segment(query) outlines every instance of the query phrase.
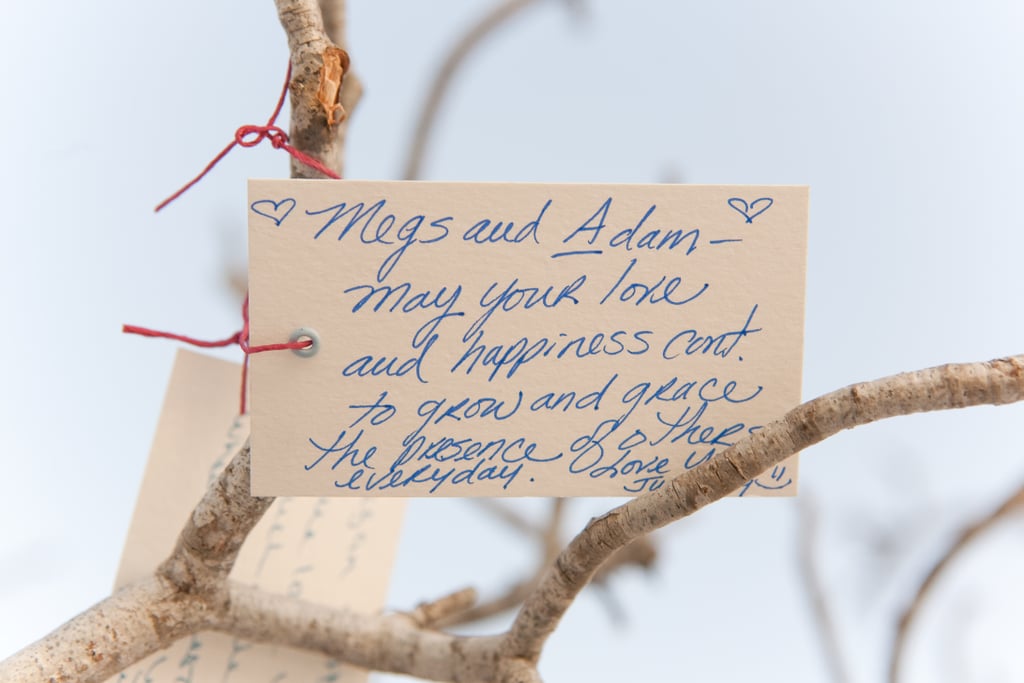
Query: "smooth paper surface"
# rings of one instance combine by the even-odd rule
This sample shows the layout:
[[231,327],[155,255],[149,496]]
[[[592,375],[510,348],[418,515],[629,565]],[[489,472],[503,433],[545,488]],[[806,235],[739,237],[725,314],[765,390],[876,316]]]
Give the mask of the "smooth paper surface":
[[[301,329],[314,331],[320,342],[310,358],[285,350],[252,356],[253,490],[256,495],[429,496],[534,496],[633,495],[661,488],[668,478],[700,464],[800,402],[808,192],[806,187],[645,185],[571,185],[250,180],[250,313],[253,344],[285,342]],[[742,487],[740,494],[794,494],[796,463],[795,458]]]
[[[231,576],[235,580],[318,603],[372,614],[384,605],[404,506],[401,500],[280,499],[275,502],[245,542]],[[237,417],[240,365],[181,350],[177,357],[118,574],[117,588],[147,576],[169,555],[188,515],[211,481],[243,444],[249,432],[248,417]],[[321,655],[280,647],[253,644],[216,633],[204,633],[185,639],[135,665],[110,680],[153,683],[194,683],[311,681],[367,681],[367,672],[343,666]]]

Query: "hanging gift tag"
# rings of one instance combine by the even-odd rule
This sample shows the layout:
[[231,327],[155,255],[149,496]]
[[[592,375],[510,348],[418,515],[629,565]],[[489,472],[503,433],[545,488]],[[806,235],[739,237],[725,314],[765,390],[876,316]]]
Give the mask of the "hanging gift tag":
[[[280,499],[276,501],[246,539],[230,578],[271,591],[325,605],[372,613],[384,607],[404,506],[400,500]],[[249,433],[248,416],[237,417],[240,365],[182,350],[178,353],[119,570],[117,588],[149,575],[170,553],[189,514],[210,483],[244,443]],[[280,647],[252,644],[218,633],[203,633],[183,639],[131,667],[109,681],[168,683],[216,681],[366,681],[365,671],[345,667],[321,655]]]
[[[702,463],[800,402],[808,193],[807,187],[640,185],[572,185],[253,180],[249,186],[251,332],[254,345],[309,338],[309,349],[261,354],[252,358],[253,492],[257,495],[431,496],[611,496],[658,490],[669,478]],[[796,461],[792,459],[744,486],[740,494],[795,493]]]

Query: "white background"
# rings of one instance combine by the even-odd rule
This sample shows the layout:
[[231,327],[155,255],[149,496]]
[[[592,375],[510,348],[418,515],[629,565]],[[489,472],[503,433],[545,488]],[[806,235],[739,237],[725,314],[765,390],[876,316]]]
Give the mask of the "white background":
[[[469,180],[810,184],[811,188],[804,392],[808,398],[855,381],[951,361],[981,360],[1022,352],[1022,238],[1024,5],[1010,0],[972,2],[618,2],[590,0],[579,15],[558,2],[537,2],[475,53],[454,84],[424,172],[428,179]],[[245,271],[245,178],[286,176],[287,156],[268,147],[233,152],[203,183],[158,216],[151,207],[197,172],[244,123],[263,123],[277,97],[288,55],[272,3],[207,2],[145,3],[11,2],[0,22],[3,84],[0,279],[0,657],[15,652],[109,592],[176,345],[120,334],[124,321],[216,339],[236,330],[240,313],[224,273]],[[541,661],[546,680],[821,681],[828,675],[796,565],[796,501],[724,501],[659,535],[662,555],[652,576],[627,571],[604,592],[590,592],[571,609]],[[844,434],[805,453],[802,485],[823,507],[821,556],[854,680],[880,680],[898,609],[910,587],[961,524],[993,507],[1024,476],[1020,405],[906,418]],[[416,112],[446,48],[489,4],[465,1],[387,2],[352,1],[350,53],[368,90],[352,121],[347,176],[389,180],[400,175]],[[1013,656],[1022,623],[1020,524],[990,535],[941,585],[911,643],[910,681],[1006,681],[1024,678],[1024,664]],[[493,594],[530,564],[533,550],[463,501],[415,501],[403,536],[390,605],[402,609],[469,583]],[[615,502],[584,499],[575,505],[573,530]],[[625,621],[611,619],[608,600],[617,603]]]

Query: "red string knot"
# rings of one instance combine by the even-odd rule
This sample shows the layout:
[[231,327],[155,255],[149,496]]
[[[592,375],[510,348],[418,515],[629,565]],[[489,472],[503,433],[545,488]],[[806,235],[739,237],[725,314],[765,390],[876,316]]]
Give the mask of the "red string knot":
[[278,126],[272,124],[263,126],[253,125],[246,125],[239,128],[235,134],[235,142],[243,147],[254,147],[260,143],[265,139],[269,139],[272,145],[276,149],[285,148],[289,142],[289,138],[286,132]]

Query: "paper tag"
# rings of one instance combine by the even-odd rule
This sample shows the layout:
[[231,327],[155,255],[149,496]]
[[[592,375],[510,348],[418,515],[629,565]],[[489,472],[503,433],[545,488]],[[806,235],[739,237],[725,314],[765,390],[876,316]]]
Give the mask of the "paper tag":
[[[245,542],[231,575],[236,580],[317,603],[371,613],[383,608],[404,506],[399,500],[279,499],[273,504]],[[168,556],[186,519],[209,484],[248,437],[248,418],[236,416],[241,366],[183,350],[178,353],[117,577],[117,588],[148,575]],[[267,645],[256,645],[217,633],[204,633],[184,639],[136,664],[110,680],[153,683],[194,683],[244,681],[366,681],[367,672],[347,667],[318,654]]]
[[[806,187],[642,185],[572,185],[252,180],[249,189],[251,331],[253,344],[285,342],[303,328],[319,337],[314,356],[285,351],[262,353],[252,358],[253,490],[256,495],[433,496],[614,496],[658,490],[667,479],[710,458],[800,402],[808,191]],[[797,466],[792,459],[740,491],[764,494],[794,493]]]

